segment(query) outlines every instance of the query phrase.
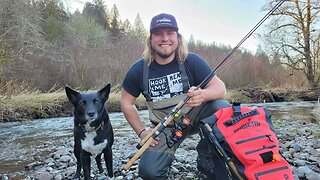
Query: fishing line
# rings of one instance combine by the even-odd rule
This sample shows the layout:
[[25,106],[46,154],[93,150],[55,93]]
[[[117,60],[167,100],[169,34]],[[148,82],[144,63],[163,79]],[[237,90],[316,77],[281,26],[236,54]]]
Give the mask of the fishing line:
[[261,24],[275,11],[283,4],[285,0],[281,0],[256,24],[246,35],[234,48],[230,51],[229,52],[225,57],[212,71],[197,87],[196,89],[201,88],[202,88],[211,80],[213,73],[215,73],[217,69],[219,69],[229,57],[242,45],[245,40],[249,38],[258,27],[260,27]]
[[[182,101],[179,102],[175,107],[166,117],[162,119],[161,123],[160,123],[154,128],[150,134],[141,141],[141,144],[137,144],[141,147],[138,151],[129,161],[124,167],[126,170],[130,170],[129,169],[132,165],[142,154],[149,146],[153,140],[155,138],[160,134],[167,125],[168,124],[173,120],[175,114],[182,109],[182,108],[190,98],[189,96]],[[281,0],[283,1],[278,2],[276,6],[271,9],[259,22],[241,41],[237,44],[237,46],[232,49],[227,55],[217,66],[196,88],[197,89],[202,88],[211,80],[212,76],[221,65],[231,56],[233,52],[235,52],[246,39],[268,18],[285,0]]]

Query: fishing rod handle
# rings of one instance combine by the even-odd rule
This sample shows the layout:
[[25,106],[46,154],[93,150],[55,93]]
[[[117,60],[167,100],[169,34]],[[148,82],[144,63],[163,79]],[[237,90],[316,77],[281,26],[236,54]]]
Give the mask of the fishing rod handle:
[[204,123],[204,126],[208,131],[210,134],[212,131],[212,129],[208,123]]
[[127,163],[124,167],[125,170],[129,170],[130,168],[134,163],[137,159],[139,159],[143,152],[148,148],[149,148],[150,145],[154,139],[151,136],[148,140],[136,153]]
[[[141,143],[143,145],[139,145],[141,146],[134,156],[132,157],[124,167],[125,170],[129,170],[129,169],[138,158],[140,158],[140,157],[145,150],[149,148],[150,144],[151,144],[155,137],[157,137],[166,126],[171,123],[174,118],[174,114],[185,104],[184,101],[180,101],[176,107],[174,108],[170,114],[166,116],[168,118],[164,118],[161,123],[160,123],[153,129],[151,133],[149,133],[147,137],[142,140]],[[157,130],[161,129],[161,131],[160,132]],[[154,133],[158,132],[157,133],[157,134]]]
[[[142,154],[150,145],[154,139],[154,138],[158,136],[161,132],[157,132],[159,129],[163,130],[167,125],[171,123],[171,122],[174,118],[174,114],[178,112],[183,106],[186,103],[187,99],[187,97],[184,101],[180,101],[175,107],[170,114],[165,117],[162,121],[162,122],[157,125],[152,131],[152,132],[148,134],[148,136],[144,138],[141,142],[140,146],[138,143],[137,147],[140,147],[139,149],[136,153],[127,163],[124,167],[125,170],[129,170],[129,169],[133,164]],[[156,131],[157,133],[155,136]]]
[[161,125],[161,123],[160,123],[155,127],[154,127],[150,133],[144,138],[142,139],[140,143],[138,143],[137,147],[136,145],[137,149],[139,149],[147,142],[149,138],[151,138],[154,133],[158,130]]
[[164,118],[163,119],[160,124],[159,122],[158,125],[152,129],[152,130],[146,137],[141,140],[141,142],[137,145],[137,149],[139,149],[147,142],[149,138],[153,136],[155,133],[161,126],[162,125],[166,126],[171,123],[171,122],[174,118],[174,114],[178,112],[181,109],[188,99],[187,97],[185,100],[181,100],[175,107],[170,114],[169,114]]
[[229,158],[227,162],[229,167],[230,167],[233,172],[237,177],[239,180],[243,180],[243,178],[240,174],[233,162],[233,161]]

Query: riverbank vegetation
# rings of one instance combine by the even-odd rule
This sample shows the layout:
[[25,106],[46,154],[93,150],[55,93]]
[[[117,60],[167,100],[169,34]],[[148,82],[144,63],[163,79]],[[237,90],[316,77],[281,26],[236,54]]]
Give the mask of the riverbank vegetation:
[[[117,7],[102,0],[96,0],[86,3],[82,10],[70,12],[67,7],[66,1],[56,0],[27,0],[22,2],[7,0],[0,0],[0,120],[5,121],[71,115],[71,110],[64,94],[63,89],[65,85],[84,91],[96,89],[110,82],[113,87],[113,93],[108,103],[111,111],[119,111],[119,85],[132,63],[141,57],[147,34],[146,25],[142,23],[142,17],[138,13],[133,24],[127,19],[121,19],[120,13]],[[265,25],[260,27],[261,33],[256,35],[260,39],[260,44],[255,53],[243,48],[238,49],[216,72],[225,83],[229,91],[228,96],[229,101],[253,102],[294,100],[295,99],[316,100],[319,95],[318,89],[320,78],[320,23],[314,19],[320,18],[319,0],[305,1],[289,1],[284,3]],[[205,59],[212,68],[216,67],[232,48],[231,46],[215,42],[205,43],[191,35],[188,39],[189,50],[198,54]],[[272,0],[263,7],[263,11],[267,12],[276,2]],[[145,107],[143,100],[139,101],[139,107]],[[304,95],[305,91],[311,95]],[[302,96],[309,96],[313,98],[306,98]]]
[[[42,93],[39,91],[25,91],[19,94],[8,96],[0,95],[0,122],[21,121],[43,118],[47,118],[68,116],[72,116],[72,112],[73,110],[71,105],[68,101],[63,89],[58,90],[58,91],[46,93]],[[230,102],[255,103],[272,102],[276,100],[279,101],[292,101],[315,100],[318,92],[314,91],[309,91],[293,90],[289,91],[285,89],[274,89],[270,90],[258,88],[246,88],[248,89],[228,90],[227,99]],[[121,111],[120,106],[120,92],[117,88],[113,88],[106,105],[110,112],[117,112]],[[136,105],[138,109],[146,109],[145,99],[141,95],[138,99]]]

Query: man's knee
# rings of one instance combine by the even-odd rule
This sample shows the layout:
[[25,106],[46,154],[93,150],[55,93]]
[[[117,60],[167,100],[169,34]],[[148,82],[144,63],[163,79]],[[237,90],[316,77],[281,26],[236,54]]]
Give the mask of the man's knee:
[[205,105],[200,111],[197,118],[199,119],[197,120],[200,120],[212,115],[217,111],[220,109],[227,107],[228,107],[232,106],[224,99],[215,99],[217,100],[210,101],[205,104]]
[[[140,177],[145,180],[151,180],[160,179],[159,176],[159,174],[158,169],[147,167],[149,166],[145,166],[140,164],[139,167],[139,172],[138,172]],[[167,178],[162,178],[165,179]]]
[[139,175],[142,179],[147,180],[156,180],[167,179],[169,169],[173,161],[174,157],[174,155],[166,152],[150,151],[145,151],[142,156],[139,163]]
[[232,106],[224,99],[218,99],[208,102],[209,104],[209,106],[213,112],[215,112],[222,108],[228,107]]

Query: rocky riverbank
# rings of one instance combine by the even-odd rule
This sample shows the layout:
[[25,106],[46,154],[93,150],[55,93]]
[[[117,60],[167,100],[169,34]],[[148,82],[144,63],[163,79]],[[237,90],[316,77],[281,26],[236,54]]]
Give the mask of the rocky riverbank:
[[[280,143],[282,153],[291,165],[296,179],[320,180],[320,125],[303,121],[293,119],[288,116],[283,116],[282,118],[274,121]],[[50,143],[44,144],[41,148],[49,149],[51,153],[46,156],[36,158],[33,162],[26,166],[25,172],[19,172],[11,174],[3,174],[1,179],[40,179],[38,180],[54,179],[58,180],[63,179],[71,179],[76,169],[76,161],[73,155],[73,142],[71,137],[69,137]],[[136,146],[138,139],[129,127],[124,129],[115,129],[115,142],[113,147],[114,167],[115,179],[119,180],[136,179],[140,179],[137,174],[137,164],[134,164],[129,171],[125,171],[123,167],[136,151]],[[199,139],[199,135],[194,135],[185,140],[177,151],[174,162],[169,174],[169,179],[203,179],[206,177],[198,172],[196,162],[197,153],[195,148]],[[91,176],[95,179],[106,179],[106,174],[97,174],[96,162],[92,161],[92,167],[93,171]]]

